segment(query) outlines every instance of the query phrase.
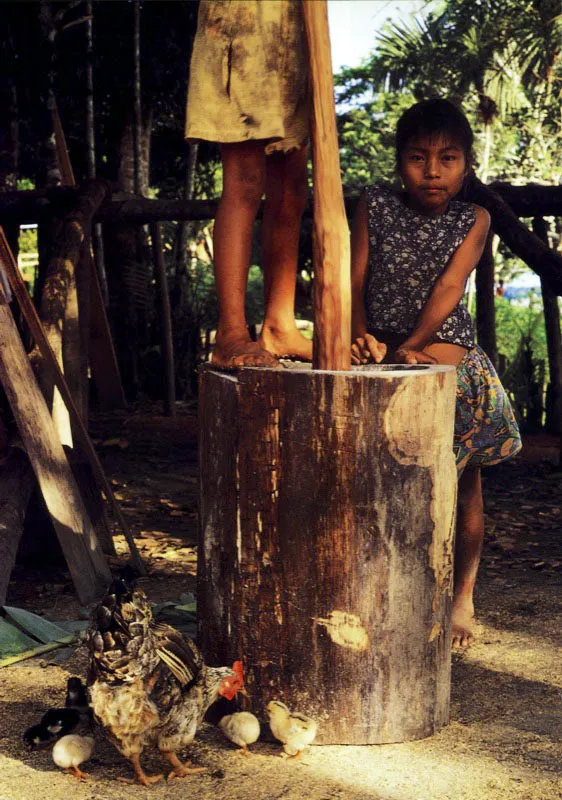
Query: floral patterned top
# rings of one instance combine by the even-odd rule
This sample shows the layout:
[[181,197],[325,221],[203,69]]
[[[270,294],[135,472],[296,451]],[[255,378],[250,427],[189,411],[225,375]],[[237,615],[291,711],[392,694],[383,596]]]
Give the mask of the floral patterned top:
[[[365,291],[365,302],[368,328],[402,334],[406,337],[410,335],[435,283],[474,224],[476,217],[474,205],[453,200],[443,214],[436,216],[422,215],[406,206],[399,193],[390,188],[374,185],[365,188],[368,213],[369,259]],[[471,348],[475,345],[472,321],[464,304],[459,303],[435,334],[435,340]]]

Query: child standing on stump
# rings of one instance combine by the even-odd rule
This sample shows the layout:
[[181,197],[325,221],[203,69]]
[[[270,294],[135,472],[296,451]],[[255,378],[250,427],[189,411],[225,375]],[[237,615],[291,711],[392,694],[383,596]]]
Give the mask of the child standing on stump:
[[352,228],[352,362],[358,365],[369,361],[414,364],[447,364],[457,367],[457,395],[454,443],[459,483],[452,623],[454,646],[465,647],[474,640],[473,592],[485,533],[480,468],[513,457],[521,448],[520,436],[509,400],[488,357],[475,343],[470,315],[461,301],[467,280],[482,254],[491,221],[486,209],[456,199],[471,168],[473,136],[468,120],[458,108],[445,99],[431,99],[416,104],[401,116],[396,130],[396,160],[404,191],[376,186],[367,187],[360,198]]
[[[214,267],[219,306],[219,322],[212,362],[220,367],[258,366],[275,367],[279,356],[290,356],[309,361],[312,356],[312,343],[300,334],[295,324],[294,307],[300,220],[307,201],[308,93],[306,44],[300,0],[201,0],[190,74],[185,138],[219,142],[223,168],[223,190],[214,226]],[[265,289],[265,316],[260,342],[251,342],[245,317],[244,304],[251,251],[253,225],[263,193],[266,197],[262,228],[262,247]]]

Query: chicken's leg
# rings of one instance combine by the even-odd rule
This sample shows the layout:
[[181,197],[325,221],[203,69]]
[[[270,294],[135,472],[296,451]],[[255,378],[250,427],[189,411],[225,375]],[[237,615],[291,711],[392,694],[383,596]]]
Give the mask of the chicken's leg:
[[162,780],[164,776],[162,774],[151,776],[147,776],[140,765],[140,754],[135,754],[130,757],[136,776],[135,780],[122,777],[116,779],[121,782],[130,784],[139,783],[142,785],[147,786],[158,782]]
[[175,752],[167,751],[162,751],[162,753],[167,759],[174,769],[169,773],[168,778],[169,779],[177,777],[184,777],[191,774],[196,774],[208,771],[206,767],[193,767],[189,760],[182,764]]
[[77,778],[81,781],[87,780],[87,775],[80,770],[77,766],[73,765],[65,770]]

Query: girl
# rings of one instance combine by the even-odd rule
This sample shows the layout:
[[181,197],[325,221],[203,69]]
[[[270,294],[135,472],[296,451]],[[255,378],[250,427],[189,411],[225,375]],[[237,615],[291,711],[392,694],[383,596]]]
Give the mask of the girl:
[[367,187],[359,201],[352,228],[352,361],[357,364],[370,361],[414,364],[437,363],[457,366],[457,397],[454,444],[459,480],[457,532],[456,536],[453,614],[453,646],[467,647],[474,639],[474,615],[473,594],[484,535],[484,520],[480,468],[512,457],[521,449],[521,441],[511,406],[491,362],[475,342],[470,316],[461,301],[467,279],[482,254],[491,222],[486,209],[456,199],[471,168],[473,136],[468,120],[458,108],[445,99],[431,99],[416,104],[401,116],[396,131],[396,162],[404,188],[401,192],[377,186]]
[[[301,335],[295,324],[294,304],[300,220],[307,201],[308,90],[306,45],[300,0],[201,0],[190,72],[187,113],[186,138],[219,142],[223,168],[223,191],[214,227],[214,267],[219,306],[219,322],[212,362],[218,366],[230,368],[241,366],[277,366],[277,356],[286,355],[309,361],[312,356],[312,343]],[[266,195],[262,228],[262,244],[266,311],[260,342],[251,342],[245,318],[244,302],[251,251],[253,225],[262,195]]]

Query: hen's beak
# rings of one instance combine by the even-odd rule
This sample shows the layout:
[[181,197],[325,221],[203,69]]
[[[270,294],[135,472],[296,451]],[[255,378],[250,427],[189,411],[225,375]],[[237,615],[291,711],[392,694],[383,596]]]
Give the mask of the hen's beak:
[[244,685],[243,687],[238,690],[239,693],[248,698],[249,698],[249,695]]

